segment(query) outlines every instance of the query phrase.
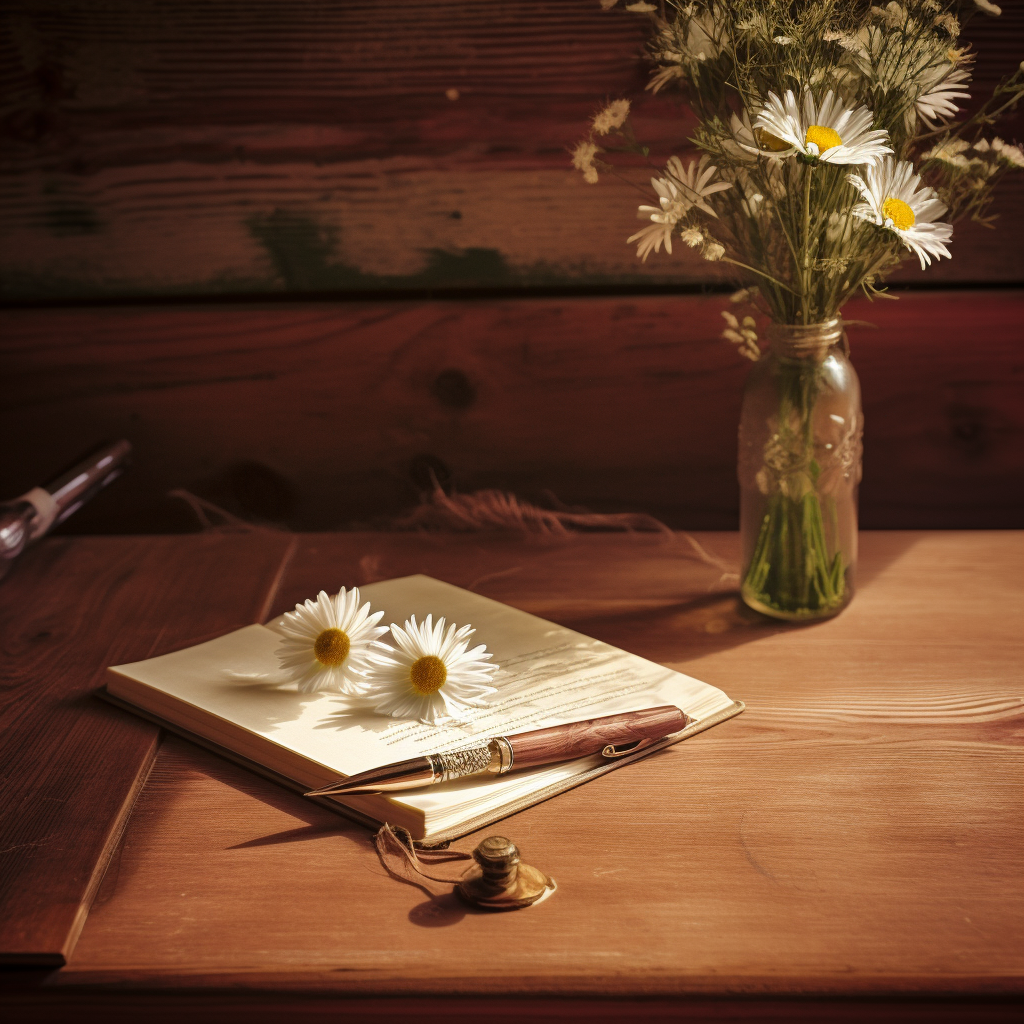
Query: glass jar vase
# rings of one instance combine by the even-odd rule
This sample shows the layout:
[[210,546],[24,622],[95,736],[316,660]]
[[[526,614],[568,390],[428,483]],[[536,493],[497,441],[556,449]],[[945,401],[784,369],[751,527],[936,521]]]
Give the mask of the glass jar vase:
[[773,324],[769,330],[770,349],[752,368],[745,387],[739,432],[738,474],[741,492],[742,597],[746,604],[764,614],[785,620],[813,620],[836,615],[852,600],[857,552],[857,490],[861,475],[862,421],[859,380],[849,359],[841,318],[816,325]]

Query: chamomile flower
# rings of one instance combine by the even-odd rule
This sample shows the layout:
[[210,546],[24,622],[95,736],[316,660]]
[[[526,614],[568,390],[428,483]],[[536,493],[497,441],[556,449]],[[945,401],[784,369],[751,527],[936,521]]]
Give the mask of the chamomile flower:
[[690,226],[683,229],[680,234],[683,241],[693,249],[704,244],[704,235],[698,227],[694,226]]
[[611,102],[595,115],[592,121],[592,128],[598,135],[605,135],[614,130],[621,128],[630,112],[630,101],[626,99],[620,99]]
[[937,160],[952,168],[967,169],[971,161],[964,154],[970,147],[970,143],[958,138],[946,138],[921,156],[922,161]]
[[586,182],[592,184],[597,183],[599,179],[598,172],[594,162],[595,155],[601,150],[592,142],[585,140],[578,143],[574,149],[572,155],[573,166],[582,173]]
[[367,678],[366,700],[377,713],[402,718],[415,718],[429,725],[465,714],[472,708],[484,706],[497,691],[489,683],[498,666],[489,663],[491,655],[483,644],[469,650],[467,640],[475,631],[469,624],[460,628],[453,624],[445,631],[445,618],[434,624],[429,614],[424,622],[418,624],[414,615],[406,622],[404,628],[392,623],[391,633],[399,648],[388,655],[374,655],[372,668]]
[[722,259],[726,252],[725,247],[720,243],[716,241],[710,241],[704,247],[702,251],[702,255],[705,260],[716,262]]
[[[1021,146],[1008,143],[997,137],[992,140],[991,146],[991,150],[995,152],[998,159],[1006,162],[1012,166],[1018,168],[1024,168],[1024,151]],[[978,149],[978,145],[975,145],[974,149]]]
[[789,89],[783,99],[770,92],[766,104],[755,121],[754,128],[760,130],[759,141],[768,149],[788,156],[798,153],[811,162],[820,161],[837,164],[869,164],[892,152],[887,144],[888,134],[883,130],[871,130],[873,115],[865,105],[853,110],[844,107],[842,99],[829,90],[819,107],[810,91],[804,92],[800,103]]
[[717,174],[717,168],[709,163],[706,153],[697,161],[692,161],[686,169],[678,157],[670,157],[666,165],[667,178],[651,178],[651,183],[659,197],[659,207],[643,205],[638,208],[638,218],[649,218],[652,223],[627,239],[627,244],[638,242],[637,254],[644,262],[651,251],[658,252],[663,243],[668,253],[672,254],[672,235],[676,226],[689,210],[695,207],[712,216],[717,216],[712,208],[704,201],[706,197],[731,186],[729,182],[710,180]]
[[876,165],[868,165],[864,176],[849,174],[846,179],[861,193],[864,201],[853,208],[852,215],[895,233],[903,244],[918,256],[922,270],[930,264],[932,257],[951,256],[945,244],[951,240],[953,231],[951,224],[936,222],[948,209],[938,198],[933,187],[919,188],[921,177],[914,174],[913,164],[908,161],[895,161],[890,157]]
[[364,676],[372,651],[389,652],[391,648],[377,639],[388,630],[376,625],[384,613],[380,611],[371,614],[369,602],[361,604],[358,587],[347,591],[343,587],[333,599],[322,590],[315,601],[307,600],[285,616],[281,628],[284,637],[276,652],[284,672],[297,682],[299,691],[305,693],[327,690],[353,695],[361,693]]

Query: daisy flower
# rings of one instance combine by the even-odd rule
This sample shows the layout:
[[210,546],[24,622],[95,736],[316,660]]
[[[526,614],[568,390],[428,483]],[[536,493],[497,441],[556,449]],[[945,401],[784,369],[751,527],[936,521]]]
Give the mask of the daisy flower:
[[[672,254],[672,243],[671,238],[675,225],[675,221],[664,221],[660,220],[647,226],[630,236],[627,240],[627,244],[638,242],[637,255],[644,263],[651,251],[660,252],[660,248],[664,243],[667,253]],[[656,215],[651,215],[653,221]]]
[[880,163],[866,167],[866,177],[851,173],[846,179],[861,193],[864,201],[853,208],[852,215],[894,232],[908,249],[918,256],[922,269],[929,265],[932,257],[951,257],[945,243],[951,241],[953,230],[949,223],[935,223],[948,209],[939,199],[932,187],[919,188],[920,176],[914,174],[913,164],[908,161],[895,162],[890,156]]
[[488,683],[499,666],[487,662],[492,656],[482,644],[468,651],[467,638],[476,631],[469,625],[458,628],[454,623],[446,630],[443,616],[435,625],[429,614],[424,623],[417,623],[415,616],[406,621],[404,628],[392,623],[390,631],[399,648],[389,655],[374,655],[372,668],[367,678],[366,698],[377,713],[394,717],[415,718],[429,725],[461,715],[475,707],[484,706],[497,690]]
[[864,42],[855,35],[839,30],[827,30],[822,34],[822,38],[826,41],[832,41],[836,42],[844,49],[852,53],[862,56],[866,56],[867,50]]
[[731,187],[731,183],[726,181],[711,181],[717,172],[717,167],[709,163],[709,155],[703,154],[699,161],[691,161],[688,167],[684,168],[680,159],[674,156],[667,161],[666,168],[674,187],[681,186],[677,191],[683,200],[687,202],[686,210],[693,206],[714,217],[718,214],[703,200],[708,196]]
[[718,168],[708,163],[708,157],[706,153],[697,161],[692,161],[686,169],[679,158],[674,156],[666,162],[667,178],[651,178],[651,183],[659,197],[659,207],[643,205],[639,207],[637,217],[648,218],[653,222],[627,239],[627,244],[639,242],[637,254],[644,262],[651,251],[658,252],[663,243],[668,253],[672,254],[672,234],[677,224],[691,208],[695,207],[712,216],[717,216],[712,208],[704,201],[707,196],[731,187],[731,183],[722,181],[711,182]]
[[885,130],[871,130],[873,115],[865,105],[853,110],[844,108],[843,101],[830,90],[819,107],[809,91],[804,93],[800,104],[789,89],[782,100],[772,92],[753,127],[760,130],[759,140],[768,148],[788,156],[798,152],[810,162],[820,161],[837,164],[869,164],[892,152],[887,144],[888,136]]
[[956,70],[950,65],[944,68],[936,68],[925,76],[925,84],[915,103],[915,109],[927,126],[934,131],[938,126],[938,121],[947,122],[955,116],[960,108],[952,101],[956,99],[969,99],[971,94],[961,87],[971,78],[970,72],[965,70]]
[[682,67],[678,64],[672,64],[651,70],[651,78],[645,88],[656,94],[667,84],[677,79],[681,79],[685,76]]
[[748,112],[744,109],[741,116],[732,113],[727,137],[721,143],[721,147],[727,156],[739,161],[756,162],[756,157],[761,156],[773,160],[783,159],[782,151],[789,148],[781,143],[777,152],[773,147],[767,151],[759,142],[759,133],[755,134]]
[[701,61],[717,59],[720,51],[719,42],[722,32],[722,25],[711,12],[703,12],[690,17],[687,27],[687,35],[685,45],[687,53],[692,59]]
[[361,605],[358,587],[347,592],[343,587],[334,599],[321,590],[316,601],[307,600],[285,616],[281,628],[284,638],[276,652],[283,670],[297,682],[299,691],[305,693],[327,690],[353,695],[362,692],[362,677],[370,664],[371,651],[392,651],[388,645],[377,640],[388,628],[376,626],[384,611],[371,614],[369,602]]
[[[750,217],[756,217],[763,209],[764,195],[759,191],[759,186],[744,167],[738,167],[731,170],[730,175],[739,194],[741,206]],[[771,183],[772,169],[766,169],[769,181]]]

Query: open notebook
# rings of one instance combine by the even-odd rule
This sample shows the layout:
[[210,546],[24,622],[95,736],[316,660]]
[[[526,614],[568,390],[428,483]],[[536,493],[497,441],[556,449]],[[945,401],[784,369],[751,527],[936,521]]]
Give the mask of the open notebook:
[[412,576],[364,586],[361,597],[385,612],[383,624],[432,615],[477,628],[472,643],[486,643],[500,669],[494,680],[501,699],[459,725],[431,726],[348,710],[339,695],[324,692],[304,694],[280,680],[276,653],[280,620],[249,626],[195,647],[108,670],[106,690],[108,697],[299,791],[317,788],[370,768],[426,754],[457,749],[475,738],[503,735],[672,703],[693,719],[685,729],[632,756],[609,761],[600,755],[511,773],[460,780],[419,790],[318,800],[368,825],[385,821],[407,828],[415,838],[440,841],[458,837],[725,720],[744,708],[712,686],[514,608],[425,576]]

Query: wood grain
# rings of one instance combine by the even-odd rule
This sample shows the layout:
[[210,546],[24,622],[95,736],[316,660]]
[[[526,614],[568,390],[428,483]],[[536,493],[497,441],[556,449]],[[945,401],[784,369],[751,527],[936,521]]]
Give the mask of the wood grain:
[[[679,528],[733,527],[737,520],[736,427],[746,363],[720,335],[725,297],[646,297],[325,304],[267,307],[102,309],[9,311],[0,316],[0,431],[21,441],[0,450],[0,477],[13,497],[101,438],[128,437],[137,452],[132,472],[74,517],[67,527],[80,532],[171,532],[195,529],[196,519],[183,503],[165,497],[172,488],[188,488],[244,518],[308,530],[379,521],[412,507],[434,477],[461,493],[497,486],[544,505],[550,496],[598,511],[646,511]],[[847,316],[879,325],[850,327],[854,360],[862,381],[866,419],[862,522],[869,527],[1010,527],[1020,524],[1024,482],[1024,409],[1018,339],[1024,292],[905,294],[898,302],[850,304]]]
[[[156,1006],[239,1010],[259,991],[274,1005],[338,1010],[342,994],[385,1012],[402,1012],[387,1000],[407,996],[489,998],[482,1006],[510,1015],[517,999],[552,997],[607,998],[609,1015],[642,997],[664,1016],[680,1013],[679,999],[750,1000],[723,1006],[783,1020],[758,998],[873,999],[1002,998],[1024,995],[1024,843],[1020,616],[1024,538],[1019,532],[865,534],[858,597],[838,619],[800,629],[767,621],[739,607],[727,571],[738,550],[735,535],[697,534],[704,559],[686,538],[579,536],[563,543],[356,534],[302,537],[271,612],[324,587],[363,582],[379,573],[431,572],[703,678],[748,704],[744,715],[634,766],[511,817],[500,829],[560,885],[555,897],[528,912],[498,917],[470,911],[447,896],[430,900],[385,876],[374,855],[369,833],[180,740],[165,743],[69,966],[19,998],[26,1007],[62,1006],[75,999],[114,1010]],[[853,1010],[811,1001],[821,1019]],[[953,1001],[941,1011],[965,1020],[974,1010]],[[694,1019],[717,1019],[699,1000]],[[1006,1016],[1008,1005],[996,1003],[987,1012]]]
[[[5,155],[0,191],[3,293],[7,298],[355,291],[402,288],[698,282],[714,278],[712,267],[689,250],[641,264],[625,240],[635,229],[636,192],[612,179],[588,187],[570,167],[568,155],[594,111],[611,97],[634,96],[638,130],[658,163],[684,146],[693,126],[674,98],[644,94],[643,21],[619,10],[603,14],[594,0],[401,1],[337,5],[323,0],[261,0],[241,7],[232,0],[154,5],[117,0],[103,4],[36,4],[7,9],[0,27],[0,129]],[[996,234],[972,224],[958,228],[953,261],[942,261],[925,276],[910,268],[907,281],[991,283],[1024,281],[1024,252],[1016,242],[1024,225],[1024,179],[1019,175],[1001,185],[1002,222]],[[1020,4],[1006,4],[1002,18],[973,18],[966,35],[978,48],[976,96],[1019,63],[1024,17]],[[641,164],[628,173],[645,190],[651,170]],[[1022,133],[1019,119],[1001,129],[1009,138]]]
[[223,538],[45,540],[24,556],[0,589],[3,664],[0,712],[0,833],[4,837],[0,857],[0,962],[61,965],[71,953],[104,870],[156,752],[158,729],[103,704],[92,695],[106,666],[147,657],[206,639],[262,617],[289,542],[279,534],[258,533]]

